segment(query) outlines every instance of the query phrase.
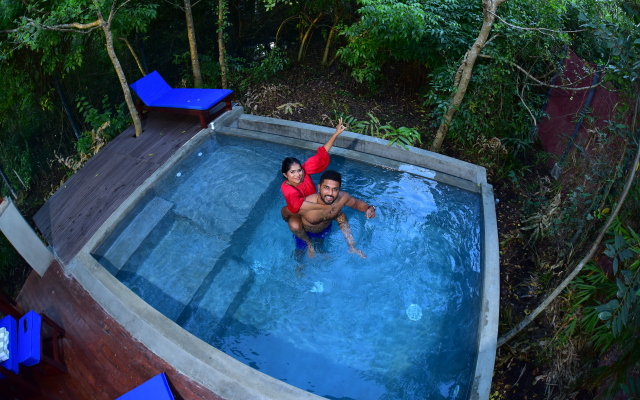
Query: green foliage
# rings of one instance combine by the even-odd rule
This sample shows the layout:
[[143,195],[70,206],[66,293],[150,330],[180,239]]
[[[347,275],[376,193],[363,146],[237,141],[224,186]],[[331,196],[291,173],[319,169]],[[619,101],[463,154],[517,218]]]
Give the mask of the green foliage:
[[284,70],[289,61],[285,52],[277,47],[266,51],[264,57],[257,61],[254,61],[245,66],[245,60],[238,58],[234,58],[228,57],[227,62],[231,73],[230,79],[232,86],[236,87],[238,91],[243,92],[247,90],[249,86],[259,84],[275,78],[280,71]]
[[334,111],[333,113],[336,118],[342,118],[343,122],[349,131],[375,137],[382,137],[392,129],[389,125],[382,125],[377,117],[376,117],[371,113],[367,113],[367,116],[371,119],[368,121],[361,121],[352,116],[339,112]]
[[339,30],[348,40],[348,45],[339,51],[342,61],[353,68],[352,75],[360,82],[371,83],[381,78],[381,70],[384,63],[391,60],[400,60],[404,61],[415,60],[433,67],[437,67],[445,63],[447,57],[457,59],[465,52],[482,18],[480,2],[471,2],[452,0],[409,0],[405,1],[383,0],[360,0],[362,6],[358,11],[361,19],[350,26],[341,26]]
[[640,379],[630,376],[628,376],[626,384],[621,384],[620,386],[623,392],[628,396],[628,400],[636,400],[640,399]]
[[402,127],[396,128],[398,129],[391,128],[390,132],[386,133],[382,138],[389,140],[389,146],[396,145],[403,148],[407,149],[412,146],[418,143],[422,144],[421,136],[419,132],[414,128]]
[[422,143],[421,135],[417,129],[404,127],[395,128],[388,124],[382,125],[379,119],[371,113],[366,113],[370,121],[364,121],[358,120],[354,117],[343,113],[334,111],[333,113],[336,118],[342,118],[343,122],[348,129],[353,132],[381,138],[389,141],[389,146],[395,145],[402,148],[407,149],[417,143]]
[[640,325],[640,276],[639,272],[640,260],[640,238],[632,229],[626,230],[618,224],[613,243],[607,243],[604,253],[613,260],[613,273],[617,290],[614,298],[595,308],[600,319],[607,322],[604,324],[610,328],[614,337],[618,337],[624,333],[626,328],[635,327],[631,330],[637,330]]
[[[616,219],[609,232],[610,238],[605,245],[604,254],[612,260],[611,270],[602,269],[592,261],[585,267],[582,274],[571,284],[572,297],[571,306],[566,318],[567,322],[560,335],[560,340],[567,340],[575,336],[583,336],[588,339],[596,353],[602,355],[615,345],[616,355],[608,368],[595,368],[591,383],[595,387],[602,382],[611,382],[610,390],[624,389],[621,385],[627,377],[627,373],[640,366],[640,344],[637,340],[637,336],[640,332],[640,236],[630,228],[626,228]],[[630,383],[625,387],[630,390],[636,384]]]
[[[90,126],[89,130],[97,131],[101,127],[108,121],[110,125],[103,131],[108,141],[124,130],[128,126],[130,122],[125,103],[116,106],[112,109],[107,94],[102,99],[102,113],[90,104],[84,96],[77,99],[77,106],[78,110],[83,116],[86,123]],[[76,151],[84,153],[88,153],[93,141],[91,133],[86,131],[76,143]]]
[[0,276],[3,280],[7,279],[9,272],[10,268],[17,262],[18,257],[17,253],[11,244],[4,235],[0,233]]
[[[218,88],[221,77],[221,70],[220,65],[218,59],[211,56],[207,54],[199,54],[199,58],[201,69],[202,78],[205,83],[205,87],[212,88]],[[189,79],[193,78],[192,74],[189,74]]]
[[283,51],[276,47],[272,48],[262,60],[253,62],[250,64],[249,73],[255,83],[264,82],[275,76],[278,72],[283,70],[286,66],[288,62],[286,55]]
[[[124,36],[132,32],[145,32],[150,22],[155,18],[157,5],[153,4],[118,0],[69,0],[53,2],[43,0],[26,3],[12,10],[16,18],[8,25],[13,29],[8,36],[16,46],[11,52],[25,47],[42,55],[41,63],[47,73],[51,74],[61,70],[68,72],[72,71],[83,64],[86,48],[92,37],[92,32],[97,27],[71,28],[63,24],[89,24],[98,20],[98,12],[102,12],[103,18],[108,19],[113,6],[117,11],[109,27],[114,37]],[[78,32],[86,35],[77,35]]]
[[605,79],[615,82],[623,87],[629,87],[629,82],[634,82],[639,78],[640,70],[640,26],[634,22],[637,17],[637,13],[625,3],[621,3],[618,9],[605,9],[609,12],[602,12],[596,15],[586,15],[582,13],[578,16],[584,28],[588,28],[594,37],[603,44],[599,55],[603,61],[607,61],[605,69],[606,74]]

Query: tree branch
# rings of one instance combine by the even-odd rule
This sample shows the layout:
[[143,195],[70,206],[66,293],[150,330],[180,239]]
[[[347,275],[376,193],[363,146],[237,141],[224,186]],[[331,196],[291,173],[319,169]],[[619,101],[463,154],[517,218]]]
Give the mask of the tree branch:
[[184,12],[185,12],[185,9],[179,5],[177,4],[179,3],[172,3],[174,2],[167,0],[163,0],[166,2],[172,5],[173,6],[178,8]]
[[126,37],[119,37],[118,39],[122,40],[127,46],[129,49],[136,63],[142,74],[142,76],[146,76],[146,74],[137,55],[134,50],[130,43]]
[[[537,126],[537,122],[535,117],[530,109],[526,104],[523,98],[523,95],[522,97],[517,89],[516,92],[517,95],[520,99],[522,103],[527,110],[531,117],[533,121],[533,125],[536,126]],[[524,85],[523,87],[523,93],[524,91]]]
[[[51,26],[45,25],[28,18],[24,18],[28,21],[27,26],[36,26],[46,30],[63,31],[68,31],[85,34],[91,31],[100,26],[100,19],[89,23],[74,23],[54,25]],[[15,32],[20,30],[21,28],[11,30],[7,31],[2,32]]]
[[130,1],[131,0],[128,0],[124,1],[121,5],[116,8],[115,7],[117,0],[113,0],[112,6],[109,17],[108,24],[110,25],[113,18],[116,13]]
[[[602,81],[594,85],[583,87],[576,88],[574,87],[547,84],[539,80],[530,74],[523,68],[516,64],[510,61],[506,61],[510,64],[524,73],[527,77],[531,79],[541,86],[543,86],[571,91],[579,91],[592,89],[602,85]],[[494,57],[483,54],[477,55],[483,58],[494,59]]]
[[631,165],[630,172],[623,191],[615,208],[587,254],[578,264],[574,269],[561,283],[539,306],[524,319],[506,334],[498,339],[497,347],[500,347],[511,339],[538,316],[541,312],[545,310],[549,305],[568,285],[580,272],[585,265],[595,254],[603,238],[622,207],[635,178],[640,158],[640,145],[638,145],[634,161]]
[[586,31],[586,29],[584,30],[566,31],[561,31],[544,28],[530,28],[522,27],[515,25],[511,24],[502,18],[498,15],[489,11],[487,11],[491,13],[496,17],[502,22],[507,25],[513,28],[522,30],[531,31],[537,31],[544,34],[550,34],[545,32],[558,33],[574,33]]

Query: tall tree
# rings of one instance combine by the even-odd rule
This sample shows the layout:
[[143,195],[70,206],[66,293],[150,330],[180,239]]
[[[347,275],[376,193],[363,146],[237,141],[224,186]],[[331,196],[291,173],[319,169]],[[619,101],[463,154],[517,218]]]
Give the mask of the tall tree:
[[186,19],[187,29],[189,41],[191,58],[192,67],[195,87],[199,88],[203,86],[202,76],[201,71],[198,54],[196,41],[195,30],[190,0],[184,0],[184,8]]
[[454,79],[454,91],[451,97],[450,103],[446,111],[443,119],[439,127],[432,145],[431,150],[436,152],[440,151],[443,142],[453,118],[463,100],[468,87],[476,60],[486,43],[494,23],[498,7],[509,0],[483,0],[483,23],[475,42],[471,48],[467,51]]
[[218,26],[217,33],[219,56],[219,61],[221,72],[221,83],[223,89],[228,89],[227,69],[226,64],[226,59],[225,55],[226,53],[224,39],[224,31],[228,24],[226,18],[227,13],[226,0],[218,0]]
[[177,3],[171,2],[169,3],[180,9],[185,13],[188,41],[189,41],[190,55],[194,82],[194,86],[198,88],[203,87],[203,82],[197,46],[195,28],[193,17],[191,0],[184,0],[184,7],[182,7]]
[[[114,48],[113,35],[114,26],[119,24],[121,28],[128,27],[134,27],[141,32],[145,30],[149,20],[155,17],[156,4],[144,4],[130,5],[131,0],[83,0],[77,1],[71,0],[61,1],[54,5],[50,5],[45,1],[28,5],[25,15],[17,21],[19,26],[10,32],[14,40],[24,45],[34,48],[40,47],[44,44],[39,42],[43,31],[55,31],[63,33],[71,32],[76,33],[89,33],[99,28],[104,34],[106,50],[113,65],[122,89],[134,125],[136,138],[142,131],[142,126],[123,70]],[[117,14],[122,21],[115,19]]]

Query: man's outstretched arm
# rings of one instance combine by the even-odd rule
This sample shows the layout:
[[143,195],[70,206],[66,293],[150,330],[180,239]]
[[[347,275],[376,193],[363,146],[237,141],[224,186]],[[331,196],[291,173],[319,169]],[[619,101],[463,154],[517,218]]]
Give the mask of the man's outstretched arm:
[[341,231],[349,247],[349,252],[357,254],[364,258],[368,257],[360,250],[355,247],[355,243],[348,220],[346,215],[341,211],[335,219],[338,223]]
[[350,196],[350,197],[344,205],[353,208],[361,212],[365,212],[367,219],[374,218],[376,214],[376,207],[354,197]]

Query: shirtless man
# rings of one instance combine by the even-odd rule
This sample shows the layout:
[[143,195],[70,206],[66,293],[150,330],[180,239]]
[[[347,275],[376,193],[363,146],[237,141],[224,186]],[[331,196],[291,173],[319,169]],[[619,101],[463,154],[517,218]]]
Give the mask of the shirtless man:
[[[360,250],[356,248],[347,217],[342,211],[343,206],[350,207],[362,212],[365,212],[368,219],[375,217],[375,206],[369,205],[363,201],[359,200],[340,190],[341,182],[341,176],[338,172],[331,170],[327,170],[322,174],[318,188],[318,193],[307,196],[305,200],[313,203],[332,206],[329,211],[319,210],[300,211],[302,223],[305,231],[316,237],[323,237],[323,233],[328,230],[333,220],[336,220],[347,242],[350,252],[357,254],[364,258],[367,256]],[[306,242],[308,247],[307,249],[309,257],[315,257],[315,251],[310,241]]]

